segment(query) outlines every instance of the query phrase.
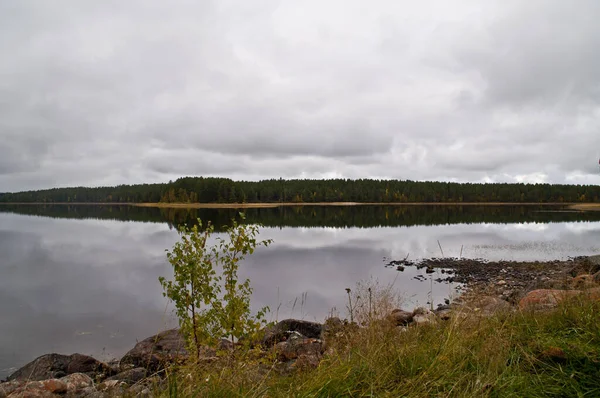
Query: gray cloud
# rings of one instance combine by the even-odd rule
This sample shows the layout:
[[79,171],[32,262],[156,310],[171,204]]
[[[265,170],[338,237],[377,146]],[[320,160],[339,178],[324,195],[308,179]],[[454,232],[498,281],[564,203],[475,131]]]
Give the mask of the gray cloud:
[[25,0],[7,0],[0,5],[0,185],[0,191],[66,186],[165,181],[182,175],[214,175],[248,179],[279,177],[324,177],[428,179],[463,181],[532,181],[598,183],[600,74],[600,26],[600,5],[591,0],[567,4],[561,1],[490,1],[486,3],[430,1],[411,4],[380,0],[367,4],[357,1],[264,1],[248,4],[238,1],[139,1],[90,3],[68,0],[48,4]]

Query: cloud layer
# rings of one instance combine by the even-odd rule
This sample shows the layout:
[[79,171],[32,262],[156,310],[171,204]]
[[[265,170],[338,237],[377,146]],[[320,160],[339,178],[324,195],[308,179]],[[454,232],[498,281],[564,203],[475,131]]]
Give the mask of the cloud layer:
[[390,1],[256,1],[108,1],[95,3],[65,0],[48,3],[26,0],[6,0],[0,8],[0,192],[70,185],[96,185],[164,181],[184,175],[209,175],[248,179],[279,177],[336,177],[587,183],[599,183],[600,129],[600,4],[595,0],[565,1],[422,1],[417,3]]

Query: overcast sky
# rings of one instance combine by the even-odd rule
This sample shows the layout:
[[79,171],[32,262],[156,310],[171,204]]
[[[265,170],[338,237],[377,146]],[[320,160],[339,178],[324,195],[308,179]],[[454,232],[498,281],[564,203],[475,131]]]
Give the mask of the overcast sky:
[[89,186],[166,181],[185,175],[225,176],[237,179],[346,177],[427,180],[587,183],[600,183],[600,0],[351,1],[347,0],[260,1],[38,0],[1,0],[0,9],[0,192],[77,185]]

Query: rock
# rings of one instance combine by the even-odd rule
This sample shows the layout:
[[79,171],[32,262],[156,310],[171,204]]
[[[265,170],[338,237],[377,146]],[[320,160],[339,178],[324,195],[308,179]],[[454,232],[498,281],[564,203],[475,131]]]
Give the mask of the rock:
[[14,392],[13,394],[9,395],[9,398],[53,398],[59,396],[57,395],[47,391],[41,390],[37,390],[33,389],[31,390],[27,390],[20,392]]
[[334,337],[340,333],[344,331],[344,322],[340,318],[336,317],[330,317],[325,320],[322,330],[321,339],[326,339],[330,337]]
[[71,392],[89,387],[93,387],[94,383],[91,377],[83,373],[74,373],[59,379],[66,384],[68,392]]
[[96,395],[104,397],[114,397],[129,396],[125,391],[130,387],[126,383],[116,380],[110,380],[99,384],[97,387],[97,393]]
[[296,360],[291,366],[292,370],[295,369],[299,370],[312,369],[316,368],[319,364],[322,356],[314,354],[300,354]]
[[528,292],[519,302],[519,308],[522,310],[542,310],[555,308],[564,300],[581,294],[581,290],[568,290],[546,289],[539,289]]
[[58,379],[53,379],[55,378],[40,381],[20,382],[10,393],[5,396],[9,397],[53,397],[57,395],[67,393],[67,384]]
[[270,347],[278,343],[287,339],[291,332],[295,332],[299,333],[305,337],[315,339],[319,339],[322,337],[323,325],[319,323],[301,320],[290,319],[286,319],[272,326],[270,326],[264,329],[264,336],[262,339],[261,344],[266,347]]
[[124,383],[118,380],[105,380],[105,381],[99,384],[98,386],[98,390],[102,391],[115,388],[117,386]]
[[567,357],[566,353],[561,348],[552,346],[546,349],[539,354],[539,359],[545,360],[549,360],[555,362],[561,363],[566,361]]
[[277,343],[274,348],[278,361],[285,363],[284,369],[288,371],[300,369],[305,369],[317,367],[322,357],[324,350],[323,340],[311,338],[306,338],[296,332],[289,340]]
[[74,394],[67,394],[67,397],[71,397],[75,398],[75,397],[96,398],[103,398],[104,394],[98,391],[93,387],[87,387],[80,390],[79,390]]
[[0,383],[0,398],[4,398],[8,396],[13,392],[23,385],[24,385],[24,382],[18,381],[10,381],[8,382]]
[[417,307],[413,312],[413,323],[418,324],[423,324],[434,323],[435,321],[435,314],[428,309],[424,307]]
[[402,326],[407,325],[413,321],[413,313],[399,309],[394,309],[389,316],[390,321],[391,321],[397,326]]
[[452,311],[453,310],[449,308],[445,308],[443,309],[439,309],[435,311],[435,314],[439,319],[444,320],[449,320],[451,317]]
[[124,355],[120,362],[122,366],[132,365],[137,368],[142,367],[152,371],[162,369],[167,363],[180,362],[186,360],[189,356],[184,338],[180,333],[178,329],[170,329],[153,336],[147,338],[136,344],[135,347]]
[[36,381],[63,377],[70,374],[77,373],[83,373],[93,377],[99,373],[111,373],[110,367],[92,357],[80,354],[64,355],[54,353],[41,356],[16,371],[7,378],[8,381],[15,380],[23,380]]
[[580,289],[589,288],[597,285],[594,281],[594,277],[591,275],[587,274],[583,274],[577,276],[573,278],[570,284],[572,289]]
[[124,382],[128,384],[133,384],[145,378],[147,374],[147,370],[141,367],[137,367],[120,373],[107,379],[105,383],[109,381],[120,381]]
[[323,343],[320,339],[306,338],[299,335],[290,339],[279,343],[274,347],[279,360],[283,362],[290,360],[296,359],[301,355],[315,355],[320,356],[323,352]]
[[413,316],[422,315],[426,315],[432,312],[428,309],[424,307],[417,307],[413,312]]
[[594,288],[588,289],[584,291],[583,292],[584,295],[589,298],[593,300],[600,300],[600,287],[596,287]]
[[594,265],[600,265],[600,255],[595,255],[587,257],[587,260]]
[[498,297],[492,296],[477,296],[470,298],[466,306],[473,311],[479,313],[484,316],[490,316],[498,312],[507,311],[512,308],[510,304],[506,301]]

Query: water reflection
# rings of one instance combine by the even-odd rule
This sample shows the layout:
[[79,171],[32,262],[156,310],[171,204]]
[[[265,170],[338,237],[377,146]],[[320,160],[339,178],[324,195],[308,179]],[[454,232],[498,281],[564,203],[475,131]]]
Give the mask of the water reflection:
[[[480,206],[436,205],[410,206],[306,206],[248,209],[243,210],[249,223],[259,223],[273,227],[327,227],[344,228],[357,227],[361,228],[427,225],[440,225],[465,223],[540,223],[586,221],[600,221],[600,212],[583,212],[563,211],[561,206]],[[150,208],[121,205],[15,205],[0,204],[0,212],[60,218],[81,219],[94,219],[167,223],[172,227],[182,224],[194,224],[197,219],[210,220],[217,226],[228,224],[230,220],[238,215],[239,210],[231,209],[184,209]]]
[[[167,222],[155,223],[125,222],[110,220],[51,218],[0,213],[0,377],[7,376],[10,367],[19,366],[44,353],[50,352],[91,354],[104,359],[120,356],[138,340],[176,323],[162,295],[157,277],[171,274],[164,252],[177,240],[177,235]],[[383,258],[413,258],[439,256],[438,239],[447,256],[458,256],[462,245],[464,256],[497,259],[550,259],[598,253],[600,222],[570,222],[566,223],[466,224],[383,228],[269,227],[263,229],[261,237],[275,239],[272,247],[259,249],[243,266],[242,275],[250,278],[255,289],[253,303],[256,307],[268,305],[279,318],[292,317],[321,320],[335,307],[345,315],[345,288],[354,286],[356,282],[376,278],[383,284],[392,283],[404,296],[409,308],[426,304],[431,287],[434,303],[439,303],[451,293],[450,286],[417,282],[414,277],[424,273],[408,267],[403,274],[383,266]]]

